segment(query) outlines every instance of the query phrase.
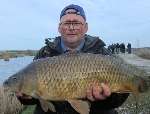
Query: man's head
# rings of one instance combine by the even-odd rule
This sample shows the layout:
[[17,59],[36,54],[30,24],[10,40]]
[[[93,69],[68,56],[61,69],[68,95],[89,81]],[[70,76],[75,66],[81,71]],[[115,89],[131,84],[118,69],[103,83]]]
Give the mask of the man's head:
[[72,4],[70,5],[65,7],[62,11],[60,16],[59,31],[64,41],[64,42],[71,43],[76,43],[80,42],[83,38],[88,29],[88,26],[86,22],[86,18],[83,8],[77,5]]

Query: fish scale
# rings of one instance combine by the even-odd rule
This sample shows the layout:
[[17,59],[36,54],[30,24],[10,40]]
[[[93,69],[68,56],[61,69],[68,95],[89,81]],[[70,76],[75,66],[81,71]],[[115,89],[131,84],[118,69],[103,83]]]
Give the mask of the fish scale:
[[[5,81],[4,85],[10,88],[15,91],[20,91],[24,93],[33,97],[37,97],[41,99],[53,101],[62,100],[68,100],[68,101],[81,98],[85,98],[87,89],[91,87],[91,84],[96,84],[107,83],[110,88],[111,92],[131,92],[135,93],[139,92],[143,92],[147,90],[147,82],[144,76],[147,75],[145,71],[140,70],[134,66],[128,64],[121,59],[122,58],[112,56],[96,54],[78,53],[69,53],[58,56],[50,57],[34,61],[26,67],[14,75]],[[72,106],[77,110],[75,105],[82,102],[75,103],[71,101]],[[139,91],[139,87],[143,89]],[[82,112],[82,110],[78,110],[78,112]]]
[[[97,62],[98,62],[97,58],[98,57],[93,58],[91,57],[90,59],[89,55],[84,57],[85,56],[78,56],[77,54],[77,57],[73,55],[70,55],[69,56],[66,60],[66,58],[68,55],[66,57],[66,55],[64,56],[60,57],[62,58],[58,58],[54,61],[62,60],[63,61],[59,61],[58,64],[53,64],[53,66],[49,66],[49,68],[53,67],[54,69],[52,70],[54,70],[52,75],[53,75],[57,76],[55,78],[65,77],[68,78],[70,78],[66,76],[70,76],[72,78],[71,74],[78,72],[94,72],[101,71],[101,75],[107,76],[107,74],[111,74],[115,75],[111,77],[114,77],[111,81],[110,79],[110,82],[114,82],[116,83],[119,79],[120,81],[119,77],[123,79],[120,75],[118,71],[119,67],[117,67],[117,64],[115,68],[113,65],[114,63],[114,65],[117,63],[110,61],[108,65],[106,63],[101,65],[101,66],[96,63]],[[127,78],[129,77],[124,72],[130,69],[124,69],[125,71],[124,70],[122,74],[127,76],[126,77],[126,78],[123,78],[126,79]],[[91,58],[95,60],[97,60],[97,61],[90,61],[93,63],[91,64],[89,60],[91,59]],[[81,63],[79,64],[75,63],[78,61],[82,62],[82,65]],[[107,68],[111,68],[108,66],[113,66],[112,69],[113,70],[109,69]],[[75,69],[73,69],[71,68],[75,67]],[[49,78],[49,75],[47,75],[44,77],[48,76]],[[101,69],[102,70],[97,70],[97,69]],[[114,76],[116,75],[116,79]],[[60,65],[61,67],[61,68],[59,67]],[[108,58],[110,57],[105,57]],[[101,68],[98,67],[100,66]],[[107,71],[109,70],[110,72]],[[106,79],[105,76],[104,78]],[[48,80],[50,79],[45,79]],[[87,56],[87,60],[86,58]],[[120,65],[119,63],[118,65]],[[86,74],[85,76],[87,76]],[[60,69],[57,69],[58,68]],[[55,73],[56,72],[58,73]],[[117,75],[118,73],[118,76]],[[80,80],[80,77],[79,78]]]

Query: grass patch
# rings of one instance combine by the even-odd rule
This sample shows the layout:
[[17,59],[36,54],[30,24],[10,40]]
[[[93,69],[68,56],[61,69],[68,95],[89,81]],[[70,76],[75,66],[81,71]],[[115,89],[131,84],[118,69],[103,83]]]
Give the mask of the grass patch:
[[33,114],[34,108],[35,110],[35,105],[31,105],[33,106],[28,106],[19,114]]

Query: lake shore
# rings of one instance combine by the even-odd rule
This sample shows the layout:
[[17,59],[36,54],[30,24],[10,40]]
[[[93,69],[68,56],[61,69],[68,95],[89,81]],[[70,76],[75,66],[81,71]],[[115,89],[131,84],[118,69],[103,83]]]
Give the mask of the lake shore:
[[5,61],[9,61],[10,58],[14,58],[28,56],[35,56],[37,52],[37,50],[8,50],[4,51],[0,51],[0,59],[4,59]]

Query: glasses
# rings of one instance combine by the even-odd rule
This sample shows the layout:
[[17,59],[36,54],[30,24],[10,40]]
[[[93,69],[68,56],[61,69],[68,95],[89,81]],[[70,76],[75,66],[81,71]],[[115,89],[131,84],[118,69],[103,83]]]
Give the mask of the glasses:
[[83,23],[79,22],[64,22],[60,23],[60,24],[65,27],[70,27],[71,25],[75,28],[78,28],[82,26],[83,25],[85,25]]

